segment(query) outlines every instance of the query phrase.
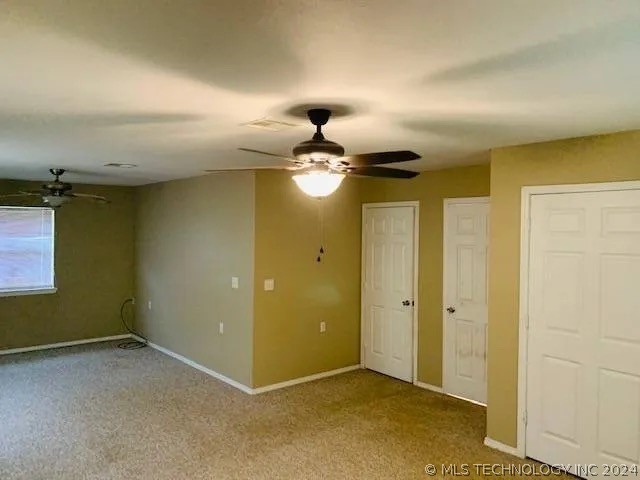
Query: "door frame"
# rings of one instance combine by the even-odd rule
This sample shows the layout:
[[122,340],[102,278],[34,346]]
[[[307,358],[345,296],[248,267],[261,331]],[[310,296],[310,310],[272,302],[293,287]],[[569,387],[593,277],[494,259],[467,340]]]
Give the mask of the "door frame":
[[413,284],[413,298],[412,353],[413,364],[412,371],[412,382],[414,385],[418,382],[417,371],[418,333],[418,311],[419,305],[418,290],[419,268],[419,213],[420,201],[401,201],[399,202],[388,202],[366,203],[362,203],[361,236],[361,294],[360,329],[360,365],[362,369],[366,368],[365,363],[365,353],[364,338],[365,326],[364,283],[366,263],[364,246],[365,242],[366,226],[365,227],[366,212],[371,209],[378,208],[407,207],[412,207],[414,210],[414,242],[413,263],[414,267]]
[[519,314],[518,318],[519,326],[518,361],[517,408],[517,441],[515,453],[523,459],[526,455],[526,423],[527,401],[528,342],[529,282],[529,271],[530,267],[529,258],[530,241],[531,201],[535,195],[632,190],[640,190],[640,181],[622,181],[616,182],[530,186],[522,187],[521,196],[520,266],[519,291]]
[[[445,387],[445,366],[446,362],[445,345],[447,322],[448,317],[445,309],[446,299],[446,286],[448,282],[446,262],[448,252],[446,240],[448,236],[448,215],[447,210],[450,205],[461,204],[477,204],[484,203],[488,204],[490,210],[490,196],[479,196],[477,197],[455,197],[443,199],[443,236],[442,279],[442,392],[448,395],[476,404],[486,407],[486,404],[454,395],[448,392]],[[487,274],[488,272],[488,255],[487,257]],[[485,362],[488,360],[485,357]]]

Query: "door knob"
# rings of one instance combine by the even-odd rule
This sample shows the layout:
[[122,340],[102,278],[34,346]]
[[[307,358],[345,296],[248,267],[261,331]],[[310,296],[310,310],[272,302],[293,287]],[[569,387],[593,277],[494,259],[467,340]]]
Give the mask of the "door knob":
[[451,314],[455,312],[456,311],[455,307],[451,306],[450,306],[446,308],[446,311]]
[[402,303],[403,306],[409,306],[411,305],[411,301],[409,300],[404,300]]

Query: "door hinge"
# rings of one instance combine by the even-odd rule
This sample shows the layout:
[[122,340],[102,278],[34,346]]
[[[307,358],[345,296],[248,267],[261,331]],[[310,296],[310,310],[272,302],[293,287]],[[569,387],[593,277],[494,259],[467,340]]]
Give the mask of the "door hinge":
[[528,415],[527,411],[524,411],[523,414],[523,422],[525,426],[527,425],[528,421]]

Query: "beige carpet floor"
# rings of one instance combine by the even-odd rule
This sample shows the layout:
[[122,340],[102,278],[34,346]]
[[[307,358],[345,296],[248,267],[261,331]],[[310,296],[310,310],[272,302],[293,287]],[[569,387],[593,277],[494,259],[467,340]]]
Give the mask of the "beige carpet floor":
[[[425,464],[435,464],[442,479],[440,464],[522,464],[519,460],[483,446],[485,409],[367,371],[359,371],[255,396],[247,395],[150,348],[132,351],[118,350],[113,343],[86,346],[0,357],[0,479],[52,480],[62,479],[425,479]],[[479,478],[472,466],[470,478]]]

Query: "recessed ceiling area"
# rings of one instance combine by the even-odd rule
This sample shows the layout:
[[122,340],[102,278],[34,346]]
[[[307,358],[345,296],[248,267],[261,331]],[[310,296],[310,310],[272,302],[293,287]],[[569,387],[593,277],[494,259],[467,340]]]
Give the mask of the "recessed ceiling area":
[[[68,182],[137,185],[203,174],[204,169],[263,168],[280,164],[279,160],[236,150],[239,146],[288,155],[293,145],[312,136],[312,126],[298,115],[303,106],[341,105],[343,109],[324,129],[326,137],[343,145],[347,154],[391,150],[414,150],[423,158],[398,166],[423,171],[488,161],[488,150],[494,147],[640,128],[640,3],[636,0],[441,1],[333,0],[206,0],[185,2],[145,0],[77,0],[55,1],[7,0],[0,7],[0,178],[46,180],[50,166],[69,169]],[[263,118],[299,125],[279,131],[251,128],[242,125]],[[136,164],[137,168],[108,168],[107,163]]]

